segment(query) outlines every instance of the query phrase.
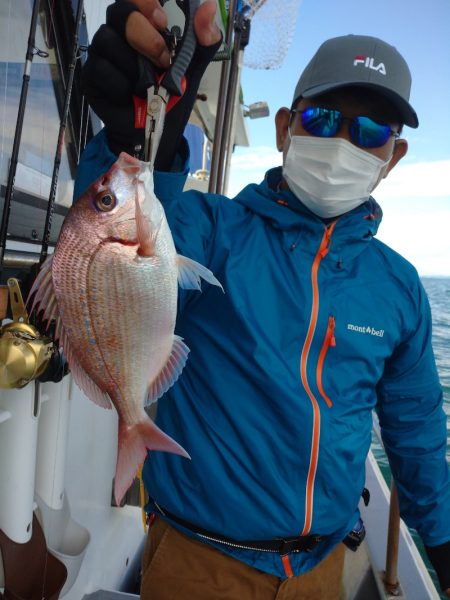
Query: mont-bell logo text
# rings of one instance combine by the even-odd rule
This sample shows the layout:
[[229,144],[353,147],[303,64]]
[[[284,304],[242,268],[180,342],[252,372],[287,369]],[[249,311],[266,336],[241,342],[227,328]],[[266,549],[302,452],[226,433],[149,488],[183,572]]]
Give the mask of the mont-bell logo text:
[[375,59],[371,57],[361,56],[355,56],[353,64],[355,66],[361,65],[365,67],[378,72],[383,75],[386,75],[386,69],[383,61],[378,64],[375,63]]
[[383,337],[384,335],[384,329],[378,330],[371,326],[361,326],[348,323],[347,325],[347,329],[351,331],[354,331],[360,333],[367,334],[378,337]]

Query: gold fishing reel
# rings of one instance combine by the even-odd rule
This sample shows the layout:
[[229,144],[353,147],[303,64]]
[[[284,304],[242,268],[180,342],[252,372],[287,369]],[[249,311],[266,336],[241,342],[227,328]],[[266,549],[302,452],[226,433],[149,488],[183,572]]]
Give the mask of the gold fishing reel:
[[0,328],[0,388],[22,388],[28,383],[42,374],[47,366],[53,352],[53,341],[39,332],[34,326],[29,323],[28,315],[23,300],[19,284],[17,279],[11,278],[6,282],[9,293],[9,298],[13,320]]

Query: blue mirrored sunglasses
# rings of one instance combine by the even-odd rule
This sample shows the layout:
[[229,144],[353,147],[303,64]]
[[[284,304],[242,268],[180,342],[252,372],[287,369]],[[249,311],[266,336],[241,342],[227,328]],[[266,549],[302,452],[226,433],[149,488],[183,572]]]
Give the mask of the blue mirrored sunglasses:
[[299,113],[301,116],[301,122],[304,129],[313,136],[329,138],[335,136],[340,129],[344,120],[349,120],[349,133],[352,143],[363,148],[375,148],[383,146],[391,136],[398,138],[400,134],[392,130],[388,124],[379,123],[366,116],[346,117],[338,110],[319,107],[309,107],[303,110],[293,109],[290,113]]

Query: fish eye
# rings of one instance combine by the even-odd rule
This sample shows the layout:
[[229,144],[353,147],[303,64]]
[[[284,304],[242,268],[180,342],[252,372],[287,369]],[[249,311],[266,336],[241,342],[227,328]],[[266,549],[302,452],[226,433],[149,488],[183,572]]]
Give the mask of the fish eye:
[[108,191],[101,191],[96,197],[94,201],[95,206],[99,211],[106,212],[110,212],[115,208],[117,204],[117,200],[114,194]]

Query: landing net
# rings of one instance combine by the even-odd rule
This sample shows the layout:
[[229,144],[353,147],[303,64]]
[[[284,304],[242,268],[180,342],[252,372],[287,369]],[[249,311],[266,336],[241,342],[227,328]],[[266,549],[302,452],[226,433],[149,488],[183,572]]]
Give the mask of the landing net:
[[292,42],[298,15],[301,0],[248,0],[244,0],[243,4],[250,9],[247,16],[251,19],[250,41],[244,52],[244,66],[256,69],[275,69],[280,67]]

